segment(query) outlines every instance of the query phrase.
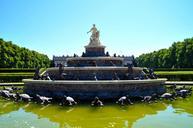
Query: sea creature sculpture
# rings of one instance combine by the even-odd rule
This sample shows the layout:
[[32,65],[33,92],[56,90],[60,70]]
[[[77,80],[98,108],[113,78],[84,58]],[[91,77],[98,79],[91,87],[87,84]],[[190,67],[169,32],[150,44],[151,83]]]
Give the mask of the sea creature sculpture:
[[176,94],[174,93],[170,94],[172,93],[165,93],[163,94],[162,94],[160,98],[162,99],[166,99],[169,100],[167,99],[171,100],[175,100],[176,98],[175,99]]
[[42,96],[41,96],[37,94],[38,95],[36,95],[38,99],[41,103],[41,104],[50,103],[52,99],[53,98]]
[[27,94],[22,94],[16,93],[17,101],[23,100],[24,101],[29,101],[27,102],[32,101],[30,100],[34,97],[32,97]]
[[70,106],[78,104],[77,103],[72,97],[64,95],[63,100],[62,98],[62,103],[60,104],[65,105],[69,105]]
[[91,101],[91,106],[103,106],[103,104],[101,100],[96,96],[92,102]]
[[128,94],[127,96],[122,96],[121,99],[120,97],[116,103],[120,104],[121,105],[129,104],[132,105],[133,104],[129,98]]

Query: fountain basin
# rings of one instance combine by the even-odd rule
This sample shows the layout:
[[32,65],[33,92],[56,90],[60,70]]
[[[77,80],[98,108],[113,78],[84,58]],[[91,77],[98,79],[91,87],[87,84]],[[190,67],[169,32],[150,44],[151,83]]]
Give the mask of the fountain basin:
[[92,81],[84,80],[78,80],[72,81],[74,80],[57,80],[53,81],[45,80],[39,80],[25,79],[23,80],[24,84],[24,91],[32,96],[38,94],[50,97],[59,98],[65,96],[63,95],[71,96],[79,100],[91,100],[96,96],[97,96],[102,99],[116,99],[120,97],[125,95],[134,96],[142,96],[151,95],[154,93],[161,94],[165,92],[164,84],[165,84],[166,79],[156,79],[136,80],[100,80],[96,81],[90,80]]

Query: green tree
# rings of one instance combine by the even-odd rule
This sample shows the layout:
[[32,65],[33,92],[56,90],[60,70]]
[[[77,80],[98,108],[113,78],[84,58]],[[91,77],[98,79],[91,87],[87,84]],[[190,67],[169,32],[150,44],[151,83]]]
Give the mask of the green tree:
[[44,67],[49,67],[50,65],[50,61],[47,55],[41,54],[35,51],[27,49],[28,48],[23,48],[16,45],[9,41],[10,42],[7,42],[2,39],[0,39],[0,68],[27,68]]
[[167,49],[163,49],[149,53],[140,55],[140,56],[136,58],[139,67],[140,66],[150,67],[157,68],[193,68],[193,38],[189,38],[191,39],[185,39],[184,41],[180,42],[174,42],[171,47],[170,47]]

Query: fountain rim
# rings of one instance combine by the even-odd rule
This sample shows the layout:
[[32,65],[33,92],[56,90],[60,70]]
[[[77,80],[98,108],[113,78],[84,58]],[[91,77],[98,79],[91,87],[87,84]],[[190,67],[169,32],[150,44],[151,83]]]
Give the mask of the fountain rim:
[[110,57],[103,56],[99,56],[101,57],[70,57],[66,59],[69,60],[105,60],[103,59],[108,60],[124,60],[124,58],[120,57],[116,57],[108,56]]
[[23,84],[28,83],[40,83],[55,84],[69,84],[73,85],[78,84],[102,84],[100,85],[105,84],[113,84],[111,85],[120,84],[140,84],[153,83],[157,83],[159,82],[164,83],[168,80],[165,78],[160,78],[158,79],[154,79],[138,80],[96,80],[98,81],[90,80],[37,80],[29,79],[25,79],[21,80],[25,83]]
[[[91,66],[87,66],[85,67],[63,67],[64,70],[97,70],[95,71],[104,70],[127,70],[128,68],[129,67],[117,66],[94,66],[96,67]],[[46,68],[50,70],[57,69],[59,68],[57,67],[53,67],[51,68]],[[136,67],[131,67],[135,70],[136,69],[141,69],[141,70],[144,68]]]

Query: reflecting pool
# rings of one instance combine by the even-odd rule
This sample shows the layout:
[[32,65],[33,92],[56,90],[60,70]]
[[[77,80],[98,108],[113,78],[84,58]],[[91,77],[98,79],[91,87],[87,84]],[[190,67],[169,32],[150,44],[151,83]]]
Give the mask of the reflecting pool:
[[179,99],[175,101],[161,101],[157,103],[150,104],[144,103],[137,103],[131,106],[121,106],[114,104],[107,104],[103,107],[91,107],[87,104],[83,104],[72,107],[64,107],[57,105],[53,104],[47,105],[42,105],[34,103],[22,103],[24,102],[17,103],[12,101],[8,101],[1,98],[0,101],[0,128],[178,128],[193,128],[193,96],[185,99]]

